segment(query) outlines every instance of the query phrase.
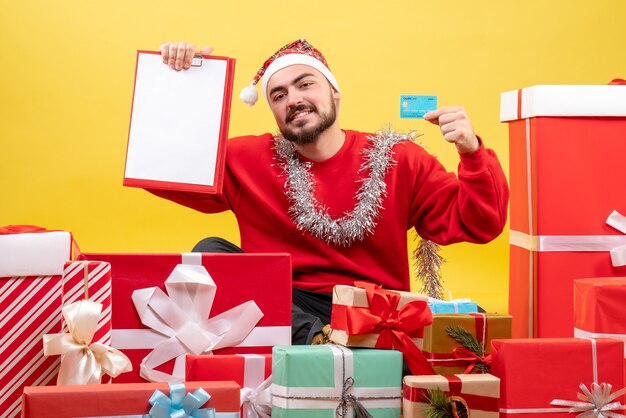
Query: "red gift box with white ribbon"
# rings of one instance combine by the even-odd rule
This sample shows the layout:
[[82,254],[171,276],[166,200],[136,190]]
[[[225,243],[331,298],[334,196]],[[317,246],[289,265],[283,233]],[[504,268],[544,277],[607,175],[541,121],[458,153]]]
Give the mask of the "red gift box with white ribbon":
[[212,254],[206,253],[162,254],[93,254],[85,253],[78,257],[82,260],[98,260],[110,263],[112,270],[113,323],[112,346],[122,351],[133,363],[133,372],[120,375],[113,382],[169,381],[184,380],[185,356],[189,354],[208,354],[271,353],[272,346],[291,344],[291,260],[289,254]]
[[271,354],[239,354],[235,355],[186,355],[186,381],[199,381],[232,380],[241,386],[240,401],[242,409],[240,417],[251,418],[263,418],[271,415],[271,383],[272,361]]
[[624,380],[623,341],[609,339],[548,338],[492,340],[492,374],[501,379],[500,394],[500,417],[513,417],[538,418],[560,416],[575,416],[587,412],[586,416],[594,416],[594,409],[602,410],[608,417],[610,412],[623,414],[624,402]]
[[626,299],[626,277],[611,278],[597,278],[579,279],[574,281],[574,316],[575,326],[574,333],[576,337],[587,338],[609,338],[618,339],[626,343],[626,310],[624,306]]
[[73,241],[70,233],[65,231],[48,231],[43,228],[28,226],[10,226],[0,228],[0,416],[5,417],[16,417],[20,415],[20,396],[24,386],[30,386],[54,384],[61,358],[44,356],[42,340],[43,335],[61,330],[61,279],[64,263],[72,258]]
[[501,99],[501,120],[509,125],[511,207],[510,212],[510,283],[509,312],[513,317],[513,337],[572,337],[574,324],[572,286],[575,279],[591,277],[626,276],[626,223],[621,215],[626,215],[626,196],[624,192],[626,141],[626,85],[544,85],[503,93]]

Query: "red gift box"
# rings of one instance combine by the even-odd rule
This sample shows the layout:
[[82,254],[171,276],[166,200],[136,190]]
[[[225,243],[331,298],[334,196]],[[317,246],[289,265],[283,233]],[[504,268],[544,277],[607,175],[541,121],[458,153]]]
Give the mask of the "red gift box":
[[[246,302],[254,301],[263,315],[247,338],[239,344],[214,350],[214,354],[271,353],[272,346],[290,344],[291,336],[291,260],[288,254],[194,254],[81,254],[80,259],[106,261],[112,266],[113,311],[112,346],[119,349],[128,356],[133,365],[133,372],[123,374],[113,380],[117,382],[141,382],[140,369],[143,359],[152,354],[155,348],[169,339],[165,334],[158,332],[143,324],[132,300],[134,290],[158,287],[163,298],[164,283],[173,271],[183,266],[203,266],[217,286],[216,296],[210,309],[210,319]],[[158,369],[169,374],[175,365],[169,363]],[[199,334],[189,328],[195,337]],[[196,351],[201,350],[202,346],[195,346]],[[190,349],[186,354],[194,354]],[[184,361],[184,353],[180,353]]]
[[267,380],[271,376],[272,364],[272,356],[268,354],[261,355],[251,354],[241,354],[237,355],[186,355],[186,381],[195,381],[232,380],[241,386],[241,400],[242,406],[241,417],[251,417],[264,416],[247,411],[250,409],[263,411],[267,414],[271,414],[271,379]]
[[[624,386],[623,342],[609,339],[576,339],[572,338],[546,339],[526,339],[496,340],[492,341],[492,374],[501,379],[500,396],[500,417],[531,413],[533,418],[549,417],[561,412],[567,412],[563,402],[551,405],[552,400],[571,401],[584,401],[576,397],[582,383],[590,390],[593,383],[604,383],[612,385],[612,393],[621,390]],[[623,402],[624,398],[623,393],[613,401]],[[526,410],[536,410],[530,413]]]
[[579,279],[574,281],[574,315],[575,327],[574,332],[576,337],[595,338],[609,338],[618,339],[626,342],[626,310],[624,306],[626,299],[626,277],[619,278],[599,278]]
[[47,231],[43,228],[23,226],[0,227],[0,415],[7,418],[20,416],[20,396],[24,386],[54,384],[61,360],[57,357],[44,357],[42,339],[43,335],[61,330],[61,277],[64,263],[72,257],[72,248],[74,244],[70,233],[63,231]]
[[[81,385],[50,387],[28,387],[24,388],[22,418],[39,418],[44,417],[65,418],[105,416],[146,416],[151,407],[149,401],[156,389],[168,397],[170,393],[168,383],[134,383],[128,384],[94,385]],[[237,416],[239,409],[239,386],[233,382],[189,382],[185,384],[185,391],[192,393],[199,388],[203,388],[210,395],[210,399],[200,408],[214,408],[219,413],[232,413],[227,416]]]
[[626,153],[626,87],[616,86],[537,86],[502,94],[501,121],[509,122],[510,151],[511,231],[509,312],[513,317],[513,337],[572,337],[573,321],[572,283],[578,278],[626,275],[626,266],[613,265],[609,251],[626,243],[626,233],[606,224],[607,217],[616,210],[626,215],[626,194],[622,192],[626,170],[623,158]]
[[242,354],[238,355],[186,355],[186,370],[185,381],[194,381],[232,380],[239,384],[242,388],[256,388],[266,379],[271,375],[272,358],[270,354],[257,355],[255,354]]

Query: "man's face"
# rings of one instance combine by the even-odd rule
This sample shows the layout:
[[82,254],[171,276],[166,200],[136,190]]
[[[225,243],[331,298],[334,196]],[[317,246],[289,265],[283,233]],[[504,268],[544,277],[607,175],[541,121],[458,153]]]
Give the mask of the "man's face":
[[268,82],[267,88],[269,103],[279,129],[286,139],[298,145],[304,145],[315,142],[320,135],[335,123],[337,116],[336,106],[340,96],[331,86],[327,79],[317,69],[304,65],[292,65],[275,73]]

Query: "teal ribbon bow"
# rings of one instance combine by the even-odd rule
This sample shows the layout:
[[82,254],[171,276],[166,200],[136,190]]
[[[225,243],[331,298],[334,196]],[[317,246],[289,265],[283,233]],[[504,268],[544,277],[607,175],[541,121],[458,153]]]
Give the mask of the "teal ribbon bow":
[[155,390],[149,401],[152,407],[149,413],[148,417],[153,418],[215,418],[215,408],[199,408],[203,405],[210,399],[210,395],[202,388],[197,389],[194,393],[187,393],[183,383],[169,383],[170,389],[170,396],[168,397],[159,390]]

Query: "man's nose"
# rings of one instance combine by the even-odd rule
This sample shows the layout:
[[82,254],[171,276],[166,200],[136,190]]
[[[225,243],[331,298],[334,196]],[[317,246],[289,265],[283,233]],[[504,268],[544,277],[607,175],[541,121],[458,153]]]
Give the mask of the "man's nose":
[[302,103],[303,101],[303,97],[301,93],[296,89],[291,88],[288,92],[288,104],[290,107],[294,107]]

